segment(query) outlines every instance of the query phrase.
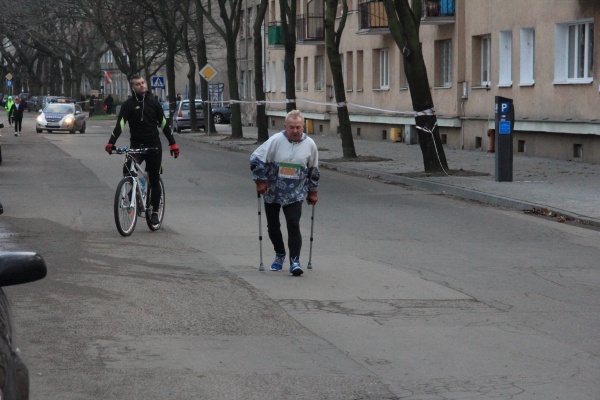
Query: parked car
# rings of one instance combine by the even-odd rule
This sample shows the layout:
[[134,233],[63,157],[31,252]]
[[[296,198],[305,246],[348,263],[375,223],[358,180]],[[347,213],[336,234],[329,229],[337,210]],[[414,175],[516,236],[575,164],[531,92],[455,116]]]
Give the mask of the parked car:
[[[175,132],[180,133],[184,129],[191,129],[190,110],[190,104],[189,100],[181,100],[177,105],[173,118],[172,127]],[[199,127],[204,129],[205,127],[202,103],[202,99],[196,99],[194,102],[197,115],[197,122]]]
[[164,116],[168,121],[170,116],[169,104],[168,102],[163,102],[162,105],[163,112]]
[[50,134],[54,131],[67,131],[71,133],[78,131],[81,133],[85,133],[86,127],[86,121],[85,116],[79,104],[65,103],[50,103],[45,107],[37,118],[36,123],[36,132],[40,134],[43,130],[47,130]]
[[26,105],[28,112],[34,111],[39,112],[42,108],[42,96],[31,96],[30,98],[26,100]]
[[214,123],[217,124],[225,124],[230,123],[231,119],[231,112],[230,105],[226,105],[228,106],[218,107],[213,107],[211,111],[212,118]]
[[[27,283],[42,279],[47,275],[47,268],[45,262],[41,256],[32,252],[0,252],[0,373],[0,393],[2,399],[29,399],[29,371],[19,355],[16,344],[16,333],[13,328],[12,319],[12,312],[9,301],[2,287]],[[0,203],[0,211],[3,208]]]

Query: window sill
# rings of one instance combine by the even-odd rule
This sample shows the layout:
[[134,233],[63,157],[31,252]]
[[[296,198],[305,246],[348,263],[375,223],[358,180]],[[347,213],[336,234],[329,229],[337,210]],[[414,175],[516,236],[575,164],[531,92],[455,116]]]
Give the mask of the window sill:
[[529,82],[522,82],[518,85],[521,87],[533,87],[535,84],[535,82],[533,81]]
[[346,92],[353,92],[353,90],[351,87],[350,89],[346,89]]
[[381,91],[381,92],[385,91],[389,91],[389,87],[385,88],[374,88],[371,90],[376,91]]
[[511,88],[512,86],[512,82],[508,83],[499,83],[498,86],[500,88]]
[[488,86],[474,86],[470,88],[473,90],[490,90],[490,87]]
[[554,81],[553,84],[558,85],[576,85],[589,84],[593,83],[593,78],[585,78],[581,79],[573,80],[557,81]]
[[450,89],[453,87],[450,85],[448,86],[434,86],[433,90],[439,90]]

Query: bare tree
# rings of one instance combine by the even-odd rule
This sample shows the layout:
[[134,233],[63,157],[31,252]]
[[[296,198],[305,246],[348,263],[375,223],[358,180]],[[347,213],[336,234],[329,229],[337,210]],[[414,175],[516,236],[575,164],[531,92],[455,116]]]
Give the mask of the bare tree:
[[348,109],[346,102],[346,93],[343,75],[343,69],[339,50],[341,38],[345,25],[348,13],[348,6],[346,0],[341,0],[342,8],[342,14],[336,31],[335,26],[339,0],[326,0],[325,25],[325,33],[326,51],[328,58],[331,71],[336,101],[338,105],[337,109],[343,154],[344,158],[356,158],[357,156],[354,145]]
[[447,163],[437,124],[437,118],[433,110],[434,107],[425,64],[419,39],[419,30],[422,8],[422,0],[412,0],[413,8],[410,7],[408,0],[383,0],[384,5],[387,13],[390,32],[393,38],[403,55],[405,72],[409,85],[413,109],[416,113],[415,119],[418,132],[419,142],[424,162],[424,168],[426,172],[440,172],[448,169]]
[[268,122],[266,112],[266,96],[264,92],[263,69],[263,61],[262,57],[263,51],[263,37],[261,31],[264,25],[265,17],[268,6],[268,0],[261,0],[257,12],[253,27],[254,64],[255,77],[254,81],[257,104],[256,122],[258,130],[258,142],[261,143],[269,139],[268,130]]
[[284,47],[285,51],[284,60],[284,66],[286,86],[286,98],[288,101],[294,99],[286,104],[286,110],[288,112],[297,108],[295,100],[295,56],[297,36],[296,33],[296,19],[297,1],[279,0],[280,10],[280,15],[282,27],[284,34]]
[[[239,32],[241,19],[241,9],[243,0],[208,0],[205,6],[201,1],[197,2],[197,6],[202,12],[213,27],[225,41],[226,51],[227,74],[228,78],[230,95],[231,99],[236,100],[240,100],[237,72],[237,36]],[[241,117],[241,108],[239,102],[234,102],[231,106],[232,113],[231,118],[231,124],[232,132],[231,137],[236,138],[242,138],[243,136]],[[216,3],[219,13],[221,23],[214,17],[213,10],[214,3]]]

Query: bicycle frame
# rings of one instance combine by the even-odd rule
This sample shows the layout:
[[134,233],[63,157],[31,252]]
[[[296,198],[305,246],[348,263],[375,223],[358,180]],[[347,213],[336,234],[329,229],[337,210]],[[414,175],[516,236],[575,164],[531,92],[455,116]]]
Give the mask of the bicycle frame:
[[[124,154],[126,167],[133,180],[133,190],[136,194],[136,196],[132,196],[129,207],[134,208],[134,202],[140,198],[138,215],[141,215],[149,209],[146,204],[147,194],[148,194],[149,180],[147,174],[142,169],[140,165],[133,156],[135,154],[143,154],[156,149],[152,148],[131,149],[126,146],[122,148],[116,148],[115,151],[118,154]],[[139,181],[140,173],[146,182],[145,190],[142,189]]]

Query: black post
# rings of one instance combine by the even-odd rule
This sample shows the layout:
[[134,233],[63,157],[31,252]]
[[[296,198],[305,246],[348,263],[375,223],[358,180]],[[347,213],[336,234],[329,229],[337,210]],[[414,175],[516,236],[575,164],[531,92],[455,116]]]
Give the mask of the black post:
[[514,108],[512,99],[496,96],[495,101],[495,177],[497,182],[505,181],[509,182],[513,180],[513,140],[514,118]]

